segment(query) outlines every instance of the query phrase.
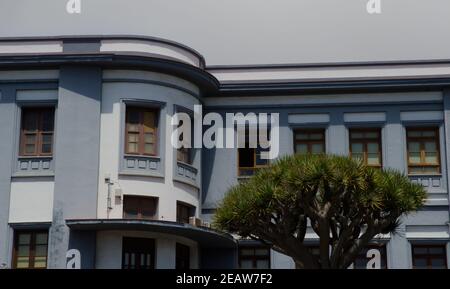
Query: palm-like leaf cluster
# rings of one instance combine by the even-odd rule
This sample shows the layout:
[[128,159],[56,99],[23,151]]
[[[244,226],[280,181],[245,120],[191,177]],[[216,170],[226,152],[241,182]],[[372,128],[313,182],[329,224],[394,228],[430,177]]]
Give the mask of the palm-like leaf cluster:
[[[401,216],[421,207],[426,199],[426,191],[419,185],[411,183],[409,179],[397,171],[374,169],[348,157],[328,155],[295,155],[281,158],[269,167],[261,170],[252,178],[230,189],[217,210],[215,217],[215,226],[226,231],[271,243],[274,249],[291,256],[299,268],[347,268],[354,260],[360,251],[378,234],[395,233]],[[320,237],[320,256],[313,256],[303,242],[307,231],[311,229]]]

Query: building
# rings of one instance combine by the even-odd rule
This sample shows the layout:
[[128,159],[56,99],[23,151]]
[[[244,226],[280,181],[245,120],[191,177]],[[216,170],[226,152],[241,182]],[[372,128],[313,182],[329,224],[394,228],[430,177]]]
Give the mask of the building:
[[[62,268],[71,267],[96,268],[295,268],[291,259],[260,245],[208,228],[216,206],[230,186],[251,175],[258,167],[266,164],[255,149],[174,149],[171,144],[169,116],[181,111],[191,113],[195,104],[202,104],[204,112],[223,114],[230,112],[261,112],[280,113],[280,151],[281,155],[307,151],[353,155],[374,166],[399,169],[427,188],[429,194],[426,206],[420,211],[404,218],[399,234],[373,240],[381,259],[380,268],[447,267],[450,249],[449,226],[449,186],[450,142],[446,141],[450,132],[450,61],[420,61],[251,66],[207,66],[199,53],[181,44],[157,38],[126,36],[90,36],[83,37],[0,38],[0,265],[16,268]],[[355,267],[366,267],[368,252],[355,262]],[[308,240],[314,250],[315,235],[309,231]]]

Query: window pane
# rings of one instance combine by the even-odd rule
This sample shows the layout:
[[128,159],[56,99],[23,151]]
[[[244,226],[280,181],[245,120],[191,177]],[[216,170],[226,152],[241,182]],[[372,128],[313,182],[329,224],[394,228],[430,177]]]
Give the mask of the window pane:
[[377,143],[368,143],[367,146],[368,152],[371,153],[378,153],[379,149],[379,144]]
[[37,245],[35,249],[35,255],[38,256],[42,256],[46,257],[47,255],[47,245]]
[[295,136],[297,140],[304,140],[308,139],[308,134],[304,133],[299,133],[297,132]]
[[42,142],[45,143],[49,144],[52,143],[53,139],[53,135],[49,134],[43,134],[42,137]]
[[138,153],[138,144],[134,143],[129,143],[128,146],[128,152],[133,153]]
[[131,132],[138,132],[139,130],[139,126],[136,124],[128,124],[128,131]]
[[364,138],[364,134],[361,132],[351,132],[351,138],[358,139]]
[[425,151],[428,152],[435,152],[437,151],[437,147],[435,142],[434,141],[432,142],[427,142],[423,143],[425,144]]
[[47,266],[47,257],[45,256],[36,256],[34,259],[34,268],[46,268]]
[[36,142],[36,135],[34,134],[29,134],[25,135],[25,143],[28,144],[35,144]]
[[145,112],[144,113],[144,132],[149,132],[154,130],[155,126],[155,114],[156,113],[147,111]]
[[155,141],[154,135],[151,131],[151,133],[145,133],[145,140],[143,140],[147,143],[154,143]]
[[128,142],[130,142],[137,143],[139,140],[139,135],[136,133],[129,133],[128,136]]
[[314,133],[310,135],[310,139],[313,140],[321,140],[323,137],[324,136],[320,133]]
[[35,111],[30,111],[24,110],[23,113],[23,127],[22,125],[23,130],[28,131],[34,131],[38,129],[38,118],[39,116],[37,112]]
[[252,260],[241,260],[241,269],[251,269],[253,268],[253,264]]
[[268,269],[270,268],[269,263],[269,261],[267,260],[257,260],[256,263],[256,268],[259,269]]
[[36,235],[36,244],[47,244],[48,234],[46,233],[40,233]]
[[374,139],[378,138],[378,132],[366,132],[365,135],[365,137],[370,139]]
[[443,247],[430,247],[428,251],[431,254],[445,254],[445,248]]
[[17,262],[16,267],[19,268],[29,268],[30,266],[29,261],[29,257],[17,257]]
[[430,164],[438,164],[438,156],[436,152],[426,152],[425,155],[425,163]]
[[434,269],[446,269],[445,260],[442,258],[436,258],[431,260],[431,267]]
[[29,256],[30,250],[30,246],[28,245],[19,245],[17,249],[17,255],[21,257],[25,256]]
[[18,241],[20,245],[25,244],[30,244],[31,238],[31,234],[20,234],[18,238]]
[[256,250],[252,249],[241,249],[241,255],[246,256],[250,256],[254,255],[254,251]]
[[255,255],[260,256],[264,256],[269,255],[269,250],[267,249],[255,249]]
[[296,149],[295,149],[297,153],[299,153],[304,154],[308,152],[308,146],[305,144],[296,144]]
[[324,149],[323,144],[312,144],[311,150],[312,148],[312,153],[315,154],[324,153]]
[[42,149],[41,147],[42,153],[46,153],[47,154],[52,152],[52,145],[50,144],[42,144]]
[[422,136],[425,137],[435,137],[436,133],[434,130],[426,130],[422,132]]
[[376,166],[380,165],[380,161],[379,154],[377,153],[369,153],[368,156],[367,161],[367,165],[378,165]]
[[351,144],[352,154],[356,154],[364,152],[363,151],[363,144],[361,143],[353,143]]
[[407,134],[409,138],[410,137],[421,137],[422,135],[420,131],[415,131],[409,130]]
[[427,259],[423,258],[415,258],[415,268],[420,269],[426,269],[427,267]]
[[155,146],[154,144],[150,144],[146,143],[144,148],[144,152],[147,154],[155,154]]
[[53,110],[45,110],[47,111],[43,111],[42,120],[42,130],[45,131],[53,131],[54,129],[54,114]]

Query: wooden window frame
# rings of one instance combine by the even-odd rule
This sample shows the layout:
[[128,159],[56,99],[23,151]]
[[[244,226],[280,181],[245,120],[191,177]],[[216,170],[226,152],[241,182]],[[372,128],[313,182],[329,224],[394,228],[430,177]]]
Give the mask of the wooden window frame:
[[143,211],[143,207],[141,206],[137,206],[136,209],[137,213],[137,217],[134,219],[143,220],[156,220],[158,215],[158,209],[159,201],[158,197],[140,196],[130,195],[126,195],[124,196],[123,205],[123,214],[122,218],[125,219],[131,219],[127,217],[126,206],[125,208],[126,199],[143,199],[150,200],[154,201],[155,211],[154,215],[150,217],[144,217]]
[[[51,156],[53,155],[54,147],[54,137],[55,115],[55,107],[44,106],[46,107],[23,107],[21,111],[20,137],[19,154],[21,156],[28,157]],[[37,127],[34,132],[25,130],[25,118],[26,114],[32,112],[37,113]],[[51,112],[52,116],[53,126],[53,130],[49,131],[43,131],[43,125],[44,121],[43,120],[45,112]],[[34,135],[36,139],[34,143],[35,147],[35,151],[32,153],[26,153],[26,135]],[[44,135],[51,135],[52,139],[51,146],[50,145],[51,151],[48,153],[42,152],[43,138]]]
[[[439,127],[406,127],[406,142],[407,156],[408,174],[412,175],[433,174],[441,174],[441,159],[440,140]],[[431,164],[422,162],[425,157],[425,152],[424,143],[427,141],[434,141],[436,145],[437,154],[437,158],[438,164]],[[420,142],[420,153],[421,163],[411,164],[409,158],[410,154],[409,153],[409,145],[410,141]],[[408,134],[409,131],[435,131],[435,137],[409,137]],[[438,169],[435,173],[414,173],[410,171],[412,167],[420,168],[429,167],[434,167]]]
[[[12,269],[46,269],[48,265],[48,258],[49,234],[48,230],[21,230],[19,231],[14,231],[13,251],[12,258]],[[17,268],[18,258],[18,244],[20,234],[30,234],[29,255],[29,267],[25,268]],[[36,235],[39,234],[43,234],[43,233],[47,234],[47,256],[45,256],[46,260],[46,267],[34,267],[35,260],[36,254]]]
[[[195,215],[196,211],[196,207],[187,203],[179,201],[177,201],[176,206],[176,222],[179,223],[189,224],[189,218],[197,216]],[[189,211],[189,217],[187,221],[188,222],[184,222],[181,218],[179,211],[179,208],[183,208],[181,207],[187,208]]]
[[[238,259],[239,267],[241,268],[243,259],[244,260],[251,260],[252,262],[252,268],[250,269],[256,269],[257,265],[257,261],[262,260],[267,260],[269,265],[269,270],[271,267],[271,256],[270,252],[271,248],[268,246],[249,246],[245,245],[243,246],[239,246],[238,251]],[[255,253],[252,255],[244,255],[242,254],[242,250],[254,250],[254,252],[259,249],[264,249],[268,250],[268,254],[266,255],[256,255]]]
[[[306,144],[307,146],[307,153],[312,154],[312,145],[317,144],[322,144],[324,149],[323,153],[326,153],[326,144],[325,133],[325,129],[294,129],[293,146],[294,144],[294,153],[298,153],[296,149],[297,144]],[[310,134],[321,134],[323,139],[319,140],[297,140],[295,136],[299,133]]]
[[[159,150],[159,144],[158,146],[159,138],[159,132],[158,128],[159,124],[159,109],[152,107],[144,107],[138,106],[126,105],[125,110],[125,138],[124,136],[125,142],[125,154],[129,155],[150,156],[158,156]],[[129,143],[128,138],[129,131],[128,130],[128,114],[130,110],[134,110],[138,111],[139,115],[139,123],[137,124],[138,128],[138,152],[130,152],[128,146]],[[154,115],[155,124],[154,129],[154,136],[155,140],[153,144],[154,144],[154,153],[145,153],[145,145],[144,118],[144,112],[152,112]]]
[[[419,244],[411,244],[412,264],[414,269],[416,269],[416,257],[422,258],[427,260],[427,269],[432,269],[431,261],[434,257],[432,256],[441,258],[444,260],[445,266],[448,270],[447,253],[447,249],[445,244],[437,245],[438,244],[433,245]],[[444,255],[438,254],[415,254],[414,249],[416,248],[428,248],[426,249],[433,248],[440,248],[444,249]]]
[[[353,157],[352,148],[352,143],[363,143],[363,163],[367,166],[375,168],[383,168],[383,161],[382,138],[382,128],[349,128],[349,153],[351,158]],[[378,145],[378,150],[377,152],[379,156],[379,165],[368,165],[368,144],[375,142],[375,139],[365,138],[352,138],[352,133],[354,132],[366,133],[371,132],[376,132],[378,135],[376,142]]]

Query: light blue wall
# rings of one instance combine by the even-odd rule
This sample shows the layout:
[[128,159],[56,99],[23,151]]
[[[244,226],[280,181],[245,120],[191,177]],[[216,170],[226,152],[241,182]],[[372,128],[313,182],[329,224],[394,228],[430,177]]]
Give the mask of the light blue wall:
[[97,212],[98,172],[99,165],[100,121],[102,86],[102,73],[100,67],[88,67],[62,66],[60,72],[60,84],[58,100],[58,109],[55,145],[55,179],[53,213],[53,221],[49,237],[49,253],[48,268],[65,268],[65,256],[69,243],[69,230],[65,223],[65,219],[88,218],[96,218]]

